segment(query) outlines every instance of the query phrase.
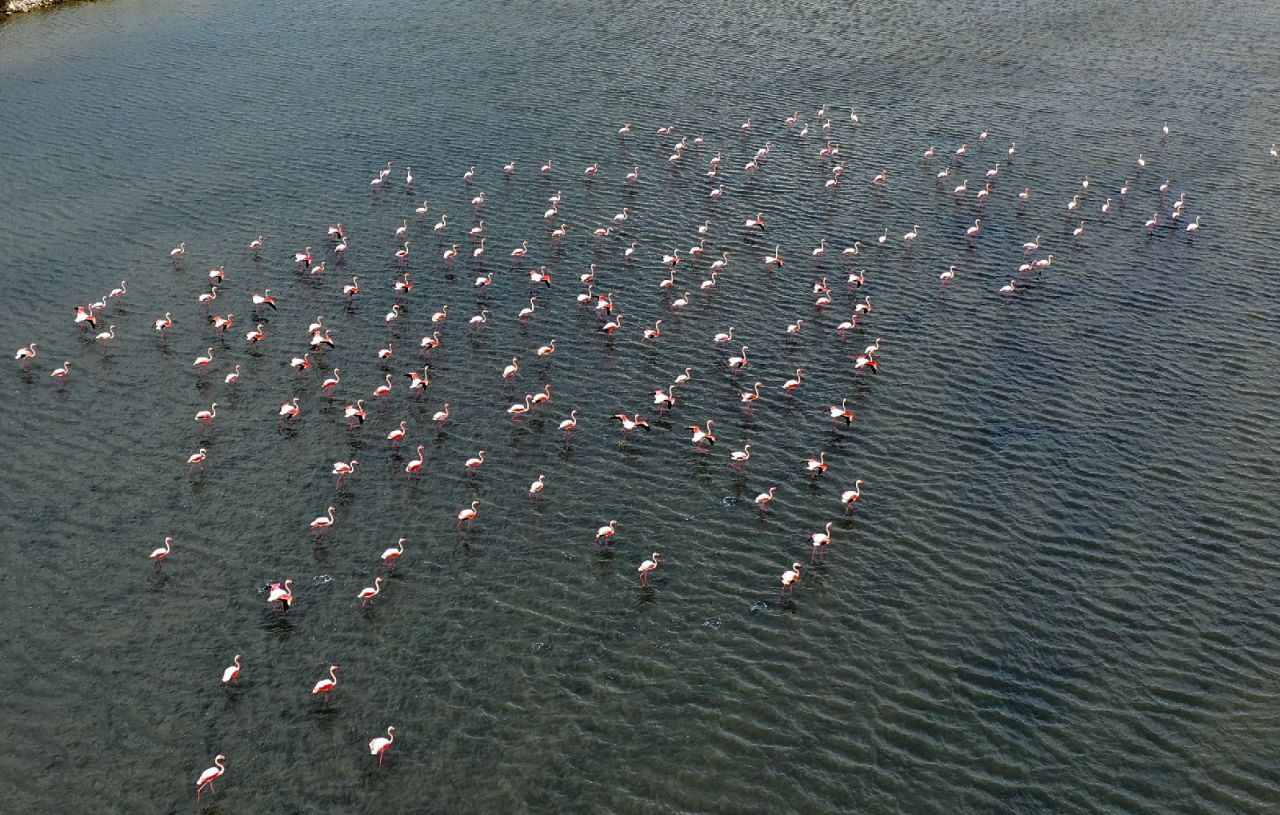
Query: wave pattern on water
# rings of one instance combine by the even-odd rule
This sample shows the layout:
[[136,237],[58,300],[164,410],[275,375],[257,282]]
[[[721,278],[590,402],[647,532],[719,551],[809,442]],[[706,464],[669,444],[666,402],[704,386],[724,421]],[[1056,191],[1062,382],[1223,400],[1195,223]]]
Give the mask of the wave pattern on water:
[[[39,365],[0,377],[0,419],[10,431],[0,483],[0,607],[7,625],[3,782],[13,807],[177,812],[215,751],[231,757],[216,803],[236,811],[547,811],[832,812],[1261,811],[1275,798],[1273,678],[1280,665],[1276,398],[1280,316],[1270,279],[1280,170],[1265,155],[1276,135],[1280,20],[1266,5],[1189,3],[1155,15],[1040,2],[1011,11],[923,4],[709,3],[695,26],[671,4],[382,3],[359,12],[328,0],[259,5],[112,1],[38,14],[0,24],[0,82],[23,154],[0,172],[6,289],[0,348],[40,341]],[[71,327],[71,307],[127,279],[130,293],[103,316],[120,335],[105,349]],[[1142,230],[1167,177],[1206,223],[1193,242],[1179,229]],[[614,293],[627,328],[610,342],[572,295],[594,261],[597,293]],[[787,603],[778,599],[778,576],[828,519],[835,540]],[[413,290],[396,325],[386,329],[400,219],[409,218]],[[403,534],[409,549],[375,606],[361,612],[354,592],[373,581],[376,554]],[[320,313],[338,341],[305,378],[286,367]],[[212,311],[238,315],[224,345],[212,338],[196,296],[223,262],[228,278]],[[357,432],[345,429],[341,409],[389,372],[396,388]],[[1056,260],[1007,299],[997,295],[1037,233]],[[245,351],[250,293],[270,286],[280,302],[258,351]],[[663,293],[660,254],[693,246],[704,219],[713,223],[705,257],[680,264],[677,286]],[[816,107],[828,102],[847,174],[831,192]],[[392,764],[377,772],[360,746],[388,722],[399,728]],[[672,416],[656,416],[650,394],[688,366],[694,371]],[[292,575],[300,602],[286,619],[265,611],[266,585]],[[712,417],[722,440],[708,456],[690,453],[685,426]],[[310,704],[305,691],[335,662],[344,665],[332,706]],[[515,424],[502,410],[550,381],[554,400]],[[310,243],[328,262],[322,281],[301,277],[290,255]],[[879,335],[883,373],[853,376],[850,360]],[[445,344],[423,360],[417,342],[446,302]],[[216,675],[237,651],[247,655],[240,689],[223,695]],[[650,594],[636,587],[635,565],[656,548],[665,553]],[[876,311],[844,340],[833,330],[868,293]],[[568,236],[550,244],[547,197],[560,189]],[[335,220],[346,224],[352,249],[339,261],[320,231]],[[621,521],[613,553],[592,549],[591,532],[611,516]],[[624,411],[650,417],[655,430],[624,435],[608,416]],[[721,149],[726,198],[708,199],[707,161]],[[485,217],[488,258],[473,263],[465,231]],[[340,522],[317,543],[304,527],[332,503]],[[143,557],[167,533],[179,542],[160,572]],[[996,161],[1003,162],[991,202],[977,207],[972,196]],[[432,385],[411,398],[403,373],[429,362]],[[825,408],[849,397],[854,427],[833,429]],[[355,456],[362,467],[337,490],[327,467]],[[1063,208],[1087,172],[1094,183],[1077,218]],[[410,481],[402,471],[418,443],[427,447],[425,475]],[[810,286],[826,275],[836,302],[815,312]],[[845,516],[837,496],[860,477],[866,496]],[[453,513],[480,498],[475,528],[461,536]],[[732,260],[713,290],[697,287],[724,250]],[[822,449],[832,469],[813,481],[801,461]],[[1134,189],[1105,219],[1098,208],[1128,178]],[[947,179],[934,178],[962,141],[972,150]],[[780,243],[789,265],[766,274],[759,259]],[[752,365],[731,377],[724,360],[749,344]],[[297,395],[303,415],[286,428],[274,411]],[[705,144],[668,163],[674,140],[701,135]],[[591,238],[624,205],[632,214],[614,235]],[[768,139],[776,146],[753,176],[741,168]],[[336,365],[344,382],[330,401],[317,384]],[[744,411],[737,394],[759,380],[766,398]],[[366,291],[349,307],[338,290],[355,273]],[[389,157],[397,168],[386,190],[367,184]],[[803,365],[806,385],[786,398],[777,386]],[[197,376],[190,360],[213,345],[215,370]],[[213,429],[190,419],[214,400],[222,405]],[[741,473],[727,467],[727,447],[753,450]],[[546,264],[553,288],[529,286],[527,268]],[[201,445],[211,453],[203,474],[181,463]],[[403,418],[410,435],[393,451],[383,437]],[[476,475],[460,464],[482,447],[491,457]],[[73,378],[60,388],[47,372],[67,358]],[[766,513],[750,499],[773,484],[780,490]],[[523,366],[514,386],[498,376],[514,354]],[[168,309],[176,323],[164,339],[150,325]],[[741,228],[757,210],[767,215],[764,236]],[[390,339],[396,355],[384,369],[371,354]],[[524,492],[539,472],[549,487],[535,503]],[[576,407],[580,426],[568,437],[555,426]],[[661,317],[663,338],[650,344],[638,332]],[[454,416],[442,430],[429,419],[448,400]],[[798,108],[811,137],[780,124]],[[439,254],[456,240],[464,257],[447,268]],[[513,315],[537,293],[537,313],[524,324]],[[506,253],[527,238],[533,251],[518,265]],[[719,350],[710,339],[733,324],[736,341]],[[269,237],[258,259],[243,248],[258,233]],[[854,292],[844,277],[863,267],[868,284]],[[854,264],[838,256],[855,239],[865,243]],[[962,237],[976,216],[984,229],[972,247]],[[483,307],[494,319],[476,330],[465,323]],[[166,251],[185,239],[189,254],[172,265]],[[449,213],[447,242],[430,228]]]

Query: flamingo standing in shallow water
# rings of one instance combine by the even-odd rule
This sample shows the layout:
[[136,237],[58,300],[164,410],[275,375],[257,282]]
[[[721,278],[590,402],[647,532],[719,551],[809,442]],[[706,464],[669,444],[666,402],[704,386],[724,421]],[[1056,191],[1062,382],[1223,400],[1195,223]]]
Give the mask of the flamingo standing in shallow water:
[[469,508],[464,508],[457,513],[458,522],[457,527],[460,528],[462,523],[467,523],[469,527],[477,515],[477,510],[480,500],[473,500]]
[[780,594],[793,594],[795,585],[799,580],[804,565],[798,562],[794,562],[791,567],[782,574]]
[[222,674],[221,681],[225,688],[229,684],[236,684],[238,687],[238,677],[241,671],[241,666],[242,654],[235,654],[233,660],[233,664],[225,668]]
[[861,487],[865,481],[859,479],[855,481],[854,489],[843,491],[841,495],[841,501],[845,506],[846,513],[861,497]]
[[654,551],[649,559],[644,560],[638,568],[640,582],[643,587],[649,587],[649,574],[658,567],[661,553]]
[[335,688],[338,683],[336,672],[341,666],[336,664],[330,666],[328,677],[320,679],[315,683],[311,692],[312,696],[323,694],[326,705],[329,700],[329,695]]
[[214,760],[214,765],[203,771],[198,778],[197,782],[197,803],[199,804],[203,790],[207,786],[210,788],[211,794],[216,794],[216,788],[213,783],[224,774],[226,757],[222,754],[218,754]]
[[383,565],[389,567],[393,567],[399,558],[404,552],[404,545],[408,539],[404,537],[400,537],[395,547],[390,547],[382,552],[380,559]]
[[148,556],[149,559],[156,563],[158,569],[162,565],[165,559],[171,553],[171,546],[173,539],[171,536],[166,536],[162,547],[154,549]]
[[386,752],[394,742],[395,726],[389,726],[386,731],[387,737],[378,737],[370,740],[369,745],[370,754],[378,756],[378,763],[381,767]]
[[319,516],[312,520],[309,528],[318,534],[322,531],[332,526],[335,522],[334,507],[328,506],[326,515]]
[[380,594],[383,577],[375,577],[374,586],[363,588],[356,597],[362,601],[362,606],[367,606],[373,602],[376,597]]
[[603,540],[607,545],[611,543],[616,533],[616,528],[619,522],[615,519],[612,519],[605,525],[598,528],[593,544],[598,544]]
[[417,447],[417,453],[416,457],[407,463],[405,469],[406,473],[412,475],[420,472],[425,462],[424,452],[425,448],[422,444]]

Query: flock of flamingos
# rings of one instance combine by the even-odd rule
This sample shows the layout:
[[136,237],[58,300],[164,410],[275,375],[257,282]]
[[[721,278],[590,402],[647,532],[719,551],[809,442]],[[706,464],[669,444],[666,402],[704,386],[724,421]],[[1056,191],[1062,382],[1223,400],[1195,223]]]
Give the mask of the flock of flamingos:
[[[414,285],[407,261],[433,238],[443,264],[472,262],[477,270],[472,287],[529,285],[528,305],[514,315],[497,315],[485,307],[464,320],[469,330],[480,330],[490,319],[534,320],[541,298],[556,296],[564,289],[534,258],[564,238],[570,227],[560,216],[561,192],[549,196],[545,213],[546,235],[503,250],[513,270],[479,274],[488,255],[484,192],[474,191],[478,170],[474,166],[459,174],[474,209],[473,226],[456,228],[444,213],[432,227],[429,200],[389,229],[400,271],[367,293],[359,275],[345,279],[339,294],[347,302],[373,295],[390,302],[382,320],[390,327],[402,319]],[[685,287],[680,273],[702,265],[705,277],[696,287],[703,293],[718,286],[732,264],[745,266],[747,275],[778,274],[801,258],[815,267],[829,254],[843,267],[844,285],[830,286],[826,276],[812,285],[815,311],[834,305],[839,297],[852,301],[851,317],[833,329],[843,339],[873,316],[872,296],[861,293],[867,269],[855,269],[861,250],[900,246],[908,251],[928,234],[919,224],[897,237],[882,233],[830,253],[824,236],[792,259],[780,244],[763,256],[739,260],[709,247],[715,223],[689,226],[692,246],[685,252],[643,253],[638,243],[615,238],[634,214],[626,205],[599,224],[585,224],[595,241],[619,240],[619,262],[662,270],[653,287],[668,295],[666,308],[674,315],[690,305],[691,293],[669,299]],[[828,172],[827,189],[850,183],[890,184],[890,169],[857,181],[846,178],[837,133],[861,125],[855,111],[839,126],[825,106],[817,111],[814,133],[798,112],[781,120],[786,137],[762,142],[742,167],[728,169],[723,151],[708,156],[701,137],[677,136],[675,126],[657,128],[658,142],[671,150],[667,162],[701,163],[705,168],[705,194],[710,201],[732,201],[731,182],[761,169],[780,146],[816,152]],[[982,235],[982,204],[997,193],[999,180],[1016,163],[1017,143],[1000,149],[984,168],[965,168],[965,163],[986,154],[986,131],[971,144],[945,149],[922,145],[920,161],[947,165],[934,173],[941,189],[978,208],[963,238],[971,244]],[[190,364],[200,378],[218,368],[227,389],[234,387],[242,371],[226,338],[239,322],[220,291],[227,272],[222,264],[208,272],[209,289],[191,294],[209,311],[207,326],[176,326],[171,311],[154,319],[153,330],[163,339],[172,329],[210,337]],[[633,327],[611,294],[596,293],[598,266],[591,263],[568,288],[580,308],[596,311],[595,329],[606,343],[618,332],[635,332],[647,343],[661,342],[663,321]],[[414,360],[403,373],[410,396],[421,396],[430,384],[430,356],[443,343],[446,326],[456,321],[446,305],[431,315]],[[291,252],[299,277],[319,280],[340,266],[350,238],[338,222],[328,227],[322,253],[309,246]],[[1131,180],[1095,199],[1087,174],[1066,205],[1072,241],[1081,239],[1087,210],[1105,218],[1130,196]],[[97,301],[75,307],[74,325],[105,346],[117,336],[107,316],[128,291],[124,280]],[[1142,226],[1148,231],[1174,228],[1194,239],[1201,221],[1185,217],[1186,192],[1174,197],[1167,181],[1159,187],[1161,207]],[[638,184],[642,167],[625,168],[613,179],[599,163],[566,170],[550,160],[528,173],[547,180],[576,175],[587,184]],[[303,376],[342,340],[317,316],[289,362]],[[243,345],[255,346],[264,340],[277,302],[270,288],[251,293]],[[1022,275],[1049,268],[1054,260],[1037,235],[1023,243],[1023,264],[994,295],[1017,296]],[[723,376],[736,377],[751,370],[750,347],[734,343],[733,325],[706,340],[722,350]],[[398,390],[389,371],[368,395],[351,394],[343,412],[349,429],[356,432],[367,416],[366,402],[382,403]],[[756,381],[739,392],[743,408],[774,393],[791,394],[805,385],[802,367],[787,381],[771,385]],[[654,390],[651,410],[664,413],[675,409],[694,372],[687,367],[670,384]],[[879,372],[880,337],[847,357],[849,378]],[[267,594],[268,612],[286,614],[295,602],[293,578],[272,583]],[[514,422],[553,400],[549,384],[511,404],[505,411]],[[688,426],[690,445],[699,453],[718,451],[714,419]],[[369,183],[375,190],[402,184],[409,194],[415,184],[411,165],[395,180],[390,160]],[[408,354],[388,343],[366,351],[369,363],[383,371]],[[766,213],[748,212],[720,227],[767,235]],[[806,564],[795,560],[780,572],[780,593],[790,595],[801,580]],[[636,565],[638,581],[646,592],[663,558],[656,550]],[[196,800],[225,773],[225,754],[196,779]],[[638,411],[612,415],[623,435],[651,428]],[[366,745],[380,765],[396,739],[394,725]],[[457,530],[464,535],[485,506],[477,499],[456,511]],[[339,666],[333,665],[310,691],[325,702],[338,685]],[[346,389],[340,368],[332,368],[317,387],[330,400]],[[848,427],[856,420],[847,399],[826,409],[834,427]],[[812,563],[832,541],[832,522],[809,536]],[[821,478],[828,468],[825,452],[796,461],[811,478]],[[620,525],[617,519],[601,520],[593,545],[609,548]],[[193,475],[215,461],[215,452],[201,446],[185,460]],[[378,556],[383,568],[394,569],[407,552],[402,538]],[[339,521],[331,505],[309,524],[317,538]],[[404,470],[409,478],[426,471],[425,445],[417,445]],[[244,655],[237,653],[220,677],[224,687],[238,684]],[[365,605],[375,602],[384,588],[381,575],[352,598]],[[861,499],[863,482],[858,479],[839,494],[846,513]],[[281,423],[299,421],[300,398],[281,403],[276,412]],[[332,474],[339,483],[354,476],[359,461],[333,461]],[[749,443],[725,456],[727,466],[741,469],[752,457]],[[388,445],[399,446],[410,437],[409,421],[402,421],[386,435]],[[74,387],[71,362],[65,361],[49,375],[63,387]],[[25,370],[38,358],[38,343],[32,342],[14,355]],[[517,355],[495,376],[514,384],[522,368]],[[175,542],[168,536],[148,557],[160,568]],[[760,511],[767,511],[778,488],[771,485],[752,499]],[[193,417],[204,426],[217,420],[220,403],[214,402]],[[247,242],[246,253],[256,259],[268,248],[266,236]],[[557,423],[560,430],[570,435],[579,422],[576,408]],[[537,500],[548,484],[542,473],[527,487],[530,500]],[[481,450],[460,465],[473,471],[484,466],[487,451]],[[532,352],[544,360],[558,353],[554,338]],[[804,317],[778,329],[782,336],[807,330]],[[744,144],[755,137],[755,123],[749,118],[738,128]],[[510,179],[520,179],[515,161],[491,170]],[[441,425],[449,421],[452,407],[446,401],[431,419]],[[941,287],[960,275],[959,267],[938,270]],[[182,264],[188,250],[185,241],[170,252],[172,263]],[[617,139],[633,139],[630,124],[617,130]],[[1136,159],[1135,176],[1147,166],[1142,153]],[[1033,193],[1025,187],[1017,194],[1024,205]],[[976,186],[965,175],[981,178]]]

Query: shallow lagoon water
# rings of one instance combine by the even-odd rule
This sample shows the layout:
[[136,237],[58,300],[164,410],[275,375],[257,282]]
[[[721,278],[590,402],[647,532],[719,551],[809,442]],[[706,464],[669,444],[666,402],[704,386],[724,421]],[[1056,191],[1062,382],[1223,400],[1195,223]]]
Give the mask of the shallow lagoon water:
[[[1278,609],[1275,236],[1280,171],[1265,154],[1280,134],[1280,18],[1268,4],[989,4],[678,4],[154,3],[111,0],[18,17],[0,25],[0,86],[9,159],[0,170],[5,293],[0,348],[40,342],[38,365],[0,377],[0,418],[7,430],[0,529],[5,690],[3,796],[16,811],[189,811],[194,778],[221,751],[229,769],[206,811],[681,812],[1242,812],[1274,807]],[[414,289],[394,330],[396,392],[352,433],[340,408],[380,383],[397,226],[410,217]],[[430,225],[448,211],[460,244],[482,190],[494,285],[477,298],[470,259],[446,269]],[[318,313],[340,340],[319,369],[343,368],[346,386],[332,403],[286,366]],[[708,261],[683,265],[676,292],[662,294],[660,254],[692,245],[704,219],[732,265],[713,292],[698,291]],[[876,311],[843,342],[832,333],[854,304],[837,250],[889,228],[892,247],[859,255]],[[320,283],[301,278],[289,256],[337,220],[349,227],[351,251]],[[651,415],[650,393],[688,365],[695,377],[673,415],[627,440],[606,417],[623,410]],[[629,327],[609,343],[571,296],[593,260]],[[409,398],[404,379],[430,312],[453,306],[425,398]],[[824,102],[845,155],[846,182],[829,194],[817,134],[803,141],[781,120],[798,109],[816,132]],[[102,349],[71,326],[71,311],[124,279],[130,293],[106,315],[119,337]],[[1199,236],[1143,229],[1167,177],[1205,224]],[[513,319],[533,290],[505,254],[525,238],[557,278],[527,325]],[[206,270],[226,263],[225,301],[239,319],[222,350],[202,321]],[[781,603],[776,580],[826,520],[836,520],[830,552]],[[410,482],[383,436],[403,417],[428,451],[427,475]],[[353,595],[380,573],[375,556],[403,534],[410,547],[377,604],[362,611]],[[1011,298],[996,295],[1037,233],[1056,262]],[[280,301],[259,354],[245,352],[249,293],[270,286]],[[751,368],[735,381],[709,338],[733,324],[753,352]],[[949,189],[967,177],[973,190],[996,160],[1004,161],[992,202],[957,204]],[[299,604],[286,618],[265,610],[266,584],[295,578]],[[551,381],[552,403],[516,425],[502,408]],[[722,439],[711,455],[691,454],[684,426],[712,417]],[[552,248],[540,213],[559,189],[570,236]],[[1065,204],[1087,172],[1086,231],[1075,244]],[[712,205],[702,173],[723,149],[729,194]],[[335,661],[343,683],[326,709],[305,694]],[[853,375],[851,357],[883,336],[880,375]],[[655,548],[665,553],[651,593],[639,590],[634,567]],[[393,723],[397,744],[380,770],[363,745]],[[216,678],[235,652],[246,654],[242,686],[224,694]],[[608,517],[622,522],[612,554],[593,550],[589,536]],[[305,524],[332,503],[340,520],[318,546]],[[628,205],[625,234],[595,242],[588,233]],[[483,512],[468,535],[455,532],[453,514],[476,496]],[[824,408],[848,396],[858,419],[833,431]],[[295,428],[281,429],[274,408],[298,394],[304,411]],[[837,302],[815,314],[809,286],[826,274]],[[739,169],[766,138],[778,145],[753,179]],[[705,137],[675,169],[665,161],[677,136]],[[1132,177],[1130,199],[1103,223],[1098,206]],[[933,177],[963,141],[972,150],[943,187]],[[812,483],[799,461],[826,449],[832,469]],[[745,414],[736,393],[759,378],[769,396]],[[355,456],[362,468],[336,491],[328,466]],[[144,557],[168,533],[178,540],[158,573]],[[858,477],[866,497],[845,517],[836,499]],[[757,261],[778,243],[791,263],[771,275]],[[787,400],[775,388],[800,365],[809,381]],[[206,472],[189,475],[183,459],[200,445],[211,451]],[[337,290],[358,273],[366,292],[348,309]],[[727,467],[727,449],[754,442],[741,475]],[[222,414],[208,431],[190,417],[216,399]],[[498,315],[480,331],[464,327],[482,301]],[[511,388],[497,374],[517,353],[526,368]],[[779,497],[763,516],[749,498],[774,483]],[[193,375],[190,359],[214,345],[214,371]],[[574,407],[582,423],[568,442],[555,426]],[[428,420],[447,399],[456,415],[441,433]],[[162,342],[149,324],[168,309],[177,323]],[[482,447],[491,459],[471,478],[460,463]],[[367,182],[391,158],[398,168],[385,190]],[[676,318],[667,307],[689,282],[693,304]],[[523,492],[539,472],[550,484],[534,506]],[[766,235],[747,235],[740,221],[763,210]],[[62,388],[47,373],[67,358],[74,374]],[[664,337],[645,344],[638,330],[661,317]],[[531,350],[555,336],[557,356],[536,362]],[[963,230],[980,214],[984,232],[970,249]],[[244,244],[265,232],[269,244],[256,261]],[[922,237],[909,253],[898,238],[916,223]],[[238,361],[243,376],[232,394],[221,379]],[[819,267],[807,255],[822,236],[830,252]],[[587,185],[580,168],[598,160],[602,177]],[[781,333],[798,316],[810,322],[796,339]],[[424,196],[432,208],[420,227],[411,212]],[[936,276],[951,263],[961,270],[944,290]]]

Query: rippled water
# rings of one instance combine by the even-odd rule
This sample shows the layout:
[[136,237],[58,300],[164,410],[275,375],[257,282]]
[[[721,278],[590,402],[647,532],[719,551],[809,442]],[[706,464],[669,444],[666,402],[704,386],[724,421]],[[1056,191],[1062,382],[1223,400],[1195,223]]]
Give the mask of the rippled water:
[[[4,633],[4,810],[185,812],[196,776],[221,751],[229,767],[208,812],[1206,812],[1266,811],[1275,806],[1280,573],[1274,209],[1280,177],[1266,150],[1280,135],[1280,16],[1268,3],[792,4],[285,2],[270,4],[112,1],[23,16],[1,24],[3,349],[39,341],[36,365],[0,377],[5,444],[0,539]],[[573,298],[591,261],[626,319],[613,341]],[[118,335],[105,349],[71,325],[72,311],[124,279],[129,293],[103,315]],[[405,389],[430,313],[452,305],[424,398]],[[408,216],[414,289],[389,332],[396,226]],[[777,578],[829,519],[835,542],[784,602]],[[712,221],[708,257],[681,265],[675,290],[662,292],[660,254],[695,244],[702,221]],[[321,313],[338,344],[305,378],[288,368]],[[376,556],[403,534],[409,549],[375,605],[362,610],[354,595],[381,573]],[[1009,297],[998,295],[1037,233],[1056,261]],[[212,312],[237,314],[224,344],[204,324],[206,271],[225,263],[228,277]],[[246,351],[251,292],[270,286],[280,302],[258,350]],[[815,109],[827,102],[848,173],[832,192]],[[1185,190],[1201,235],[1141,226]],[[732,324],[753,353],[748,371],[733,378],[710,337]],[[649,393],[689,366],[694,377],[671,416],[656,418]],[[348,431],[341,408],[377,385],[394,371],[392,397],[369,402],[370,422]],[[470,198],[483,190],[489,258],[469,259]],[[466,258],[446,267],[431,225],[446,211]],[[265,609],[265,586],[294,578],[299,603],[287,617]],[[685,426],[714,418],[721,441],[707,456],[690,452]],[[328,252],[322,281],[300,276],[290,254],[307,244]],[[554,399],[514,424],[503,408],[550,382]],[[334,662],[343,665],[331,705],[312,703],[306,691]],[[558,189],[569,236],[553,244],[541,212]],[[852,372],[853,355],[883,336],[880,375]],[[876,309],[847,339],[833,331],[865,293]],[[720,149],[728,194],[711,203],[703,172]],[[380,769],[363,746],[392,723],[397,743]],[[607,416],[639,410],[655,427],[627,438]],[[637,586],[635,567],[655,549],[665,554],[649,593]],[[714,290],[699,291],[711,256],[727,249],[733,259]],[[345,223],[352,247],[337,266],[323,227]],[[859,416],[850,429],[832,427],[824,411],[845,396]],[[1089,174],[1080,241],[1064,205]],[[224,694],[217,677],[238,651],[246,664],[240,686]],[[979,208],[972,195],[997,159],[1003,162],[991,201]],[[332,503],[339,522],[317,542],[305,525]],[[620,519],[612,553],[590,546],[595,527]],[[623,233],[595,241],[589,233],[627,205]],[[427,446],[426,474],[410,481],[402,471],[417,443]],[[861,477],[866,497],[846,517],[837,497]],[[159,572],[144,557],[167,534],[177,543]],[[815,311],[810,284],[826,275],[835,303]],[[740,168],[768,138],[776,146],[754,177]],[[971,152],[944,183],[933,177],[964,141]],[[823,449],[832,468],[811,481],[800,462]],[[701,133],[706,142],[669,166],[672,143]],[[356,457],[362,466],[336,489],[330,463]],[[767,396],[744,413],[737,392],[759,379]],[[1128,178],[1133,191],[1105,220],[1098,208]],[[552,269],[552,289],[527,284],[528,261]],[[772,484],[780,487],[771,512],[757,513],[749,499]],[[453,514],[478,497],[475,527],[459,533]],[[275,408],[297,394],[302,416],[284,428]],[[758,261],[778,243],[790,263],[771,274]],[[404,418],[411,443],[392,450],[384,435]],[[777,387],[801,365],[807,382],[788,399]],[[337,365],[344,381],[331,401],[317,385]],[[365,291],[348,307],[339,288],[355,273]],[[747,441],[754,455],[738,473],[726,456]],[[367,182],[391,158],[397,169],[384,190]],[[782,120],[795,110],[814,132],[804,140]],[[856,238],[869,244],[852,266],[837,255]],[[214,400],[222,407],[210,429],[191,420]],[[190,361],[210,345],[216,361],[202,377]],[[498,375],[513,354],[524,364],[514,385]],[[576,407],[581,426],[568,438],[555,425]],[[209,466],[189,473],[184,458],[203,445]],[[540,472],[549,485],[536,504],[524,492]],[[176,323],[163,339],[150,326],[167,309]],[[764,236],[741,228],[757,210],[767,215]],[[461,463],[482,448],[490,457],[474,476]],[[441,431],[429,419],[448,400],[454,416]],[[384,367],[372,355],[389,337],[397,353]],[[646,343],[639,330],[662,317],[663,337]],[[530,259],[514,265],[506,253],[528,238]],[[533,292],[541,298],[530,321],[514,320]],[[65,358],[73,375],[59,386],[48,375]],[[963,230],[980,215],[984,231],[970,247]],[[494,317],[478,329],[464,323],[484,306]],[[922,236],[909,252],[899,238],[916,223]],[[688,290],[693,303],[676,317],[669,303]],[[843,280],[866,267],[862,292]],[[555,357],[531,354],[554,336]],[[244,245],[266,233],[259,258]]]

